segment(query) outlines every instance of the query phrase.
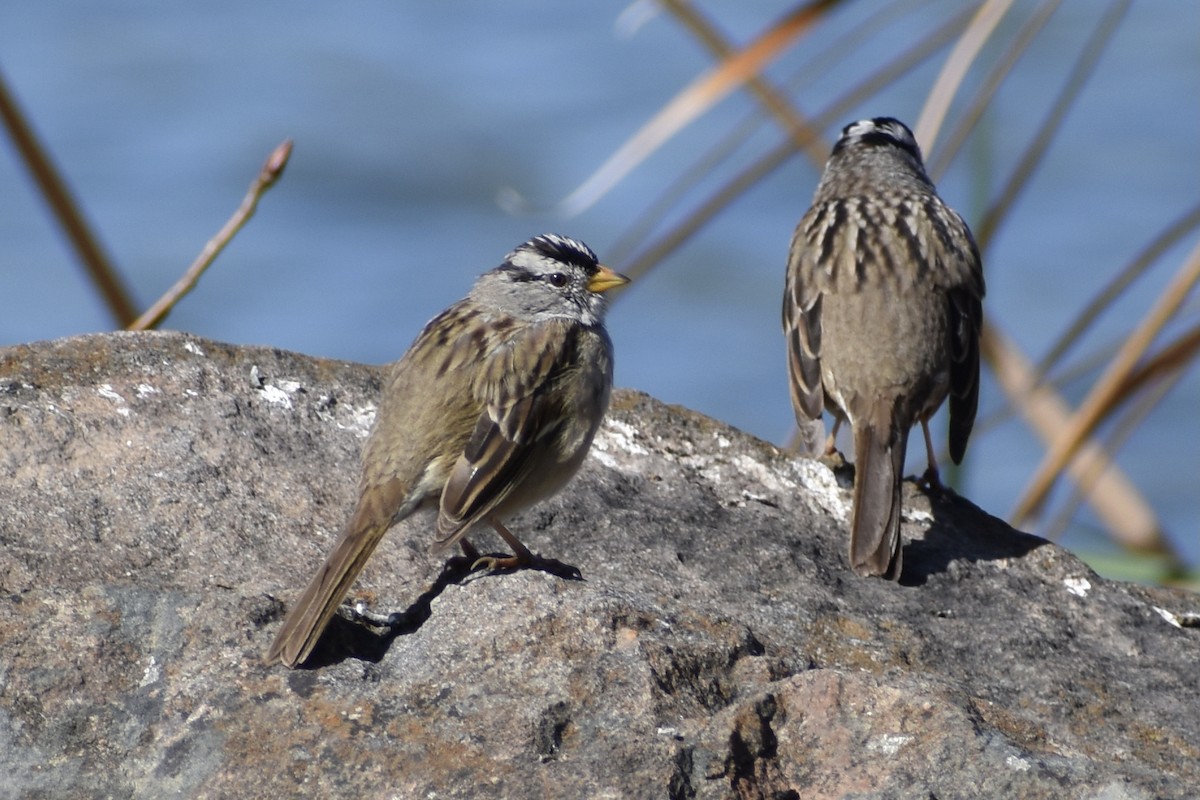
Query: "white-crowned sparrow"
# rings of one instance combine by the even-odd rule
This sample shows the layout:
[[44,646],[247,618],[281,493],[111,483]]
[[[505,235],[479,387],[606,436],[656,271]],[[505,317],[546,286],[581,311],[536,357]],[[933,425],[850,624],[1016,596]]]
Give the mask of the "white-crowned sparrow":
[[612,344],[603,324],[607,291],[629,280],[601,264],[587,245],[564,236],[544,235],[529,240],[508,254],[501,265],[479,277],[467,296],[429,321],[404,356],[388,367],[381,403],[364,449],[357,506],[324,563],[290,611],[266,658],[293,667],[304,662],[387,529],[421,509],[437,509],[437,551],[459,542],[470,558],[478,555],[464,537],[475,523],[489,523],[515,551],[509,559],[482,559],[495,567],[528,564],[535,558],[503,525],[501,519],[561,489],[581,466],[608,405],[612,379]]
[[909,128],[891,117],[861,120],[846,126],[829,159],[810,208],[797,227],[791,244],[782,318],[788,343],[791,395],[798,422],[819,418],[823,407],[852,426],[856,461],[849,561],[856,573],[898,579],[902,568],[900,529],[902,476],[909,429],[920,421],[929,457],[928,484],[940,486],[927,422],[949,393],[951,458],[960,463],[972,428],[978,401],[979,337],[985,288],[979,251],[964,220],[941,201],[925,171],[918,146]]

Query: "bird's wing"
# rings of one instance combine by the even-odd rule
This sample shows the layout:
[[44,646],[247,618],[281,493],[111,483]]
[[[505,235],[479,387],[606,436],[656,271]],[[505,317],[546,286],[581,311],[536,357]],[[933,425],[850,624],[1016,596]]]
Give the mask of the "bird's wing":
[[825,227],[815,207],[806,214],[797,227],[791,244],[783,306],[783,326],[787,340],[790,391],[798,422],[803,426],[806,420],[821,418],[824,400],[820,371],[821,333],[821,289],[819,284],[817,259],[822,245],[819,240]]
[[950,390],[949,394],[950,424],[949,433],[950,455],[956,464],[963,458],[978,407],[980,358],[979,341],[982,324],[982,301],[985,289],[980,253],[966,224],[959,218],[961,229],[957,232],[962,241],[945,257],[954,259],[956,284],[949,288],[949,326],[951,341]]
[[485,358],[472,390],[484,409],[442,492],[438,525],[439,539],[435,547],[441,549],[454,543],[474,524],[500,503],[523,481],[531,466],[531,456],[562,423],[561,406],[552,390],[563,368],[572,337],[578,334],[578,325],[567,320],[552,319],[532,326],[506,342]]

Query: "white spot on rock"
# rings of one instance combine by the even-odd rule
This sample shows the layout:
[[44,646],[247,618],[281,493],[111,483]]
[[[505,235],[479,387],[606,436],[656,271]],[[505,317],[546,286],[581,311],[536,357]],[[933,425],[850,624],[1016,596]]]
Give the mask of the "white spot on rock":
[[99,386],[96,392],[101,396],[120,403],[124,403],[125,401],[123,397],[115,391],[111,385],[106,383]]
[[1178,617],[1170,611],[1160,607],[1155,606],[1151,607],[1167,622],[1173,626],[1179,628],[1183,627]]
[[822,510],[837,518],[844,520],[849,517],[850,505],[833,472],[827,465],[815,460],[806,458],[795,458],[790,461],[791,471],[798,484],[806,488],[817,509]]
[[1092,587],[1089,581],[1084,578],[1066,578],[1063,582],[1068,592],[1082,598],[1086,598]]
[[868,750],[880,753],[887,756],[894,756],[904,744],[910,741],[913,737],[909,735],[899,734],[881,734],[868,739],[866,746]]
[[627,423],[616,420],[608,419],[602,427],[600,433],[606,434],[605,438],[615,447],[632,454],[639,455],[648,454],[648,450],[636,442],[638,434],[637,429]]
[[593,446],[589,452],[589,456],[595,459],[604,466],[610,469],[618,469],[618,465],[616,459],[599,447]]
[[143,687],[156,682],[161,678],[161,668],[156,659],[155,656],[151,655],[148,664],[145,669],[141,680],[139,686]]
[[589,454],[606,467],[620,469],[621,465],[615,453],[620,452],[636,455],[644,455],[650,452],[637,442],[638,430],[627,423],[612,419],[605,419],[594,440]]
[[287,391],[280,387],[275,385],[264,385],[259,391],[266,402],[270,404],[279,406],[290,411],[293,407],[293,404]]
[[349,417],[349,423],[336,422],[337,428],[352,431],[360,438],[364,438],[369,434],[377,413],[377,407],[373,404],[368,404],[360,407],[348,407]]
[[913,522],[932,525],[933,521],[933,516],[931,512],[924,509],[905,507],[902,511],[902,516],[906,519]]
[[749,478],[766,489],[777,494],[792,493],[796,488],[796,483],[782,475],[776,470],[745,454],[741,454],[733,460],[733,465],[740,475]]
[[1011,755],[1007,757],[1005,762],[1008,767],[1020,772],[1028,771],[1031,767],[1030,762],[1026,759],[1016,756]]

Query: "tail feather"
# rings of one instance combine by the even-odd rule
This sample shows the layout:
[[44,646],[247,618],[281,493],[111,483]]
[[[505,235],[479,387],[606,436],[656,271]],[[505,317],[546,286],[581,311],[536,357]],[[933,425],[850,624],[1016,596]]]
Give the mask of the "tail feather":
[[900,527],[901,509],[901,489],[908,432],[904,429],[894,440],[889,424],[880,425],[871,420],[861,420],[854,427],[855,474],[851,528],[850,553],[851,566],[857,574],[865,576],[881,576],[889,580],[898,579],[902,568],[902,557]]
[[385,513],[373,492],[363,494],[354,514],[344,528],[332,550],[290,611],[267,654],[266,664],[279,662],[290,668],[296,667],[307,659],[339,606],[394,520],[393,516]]

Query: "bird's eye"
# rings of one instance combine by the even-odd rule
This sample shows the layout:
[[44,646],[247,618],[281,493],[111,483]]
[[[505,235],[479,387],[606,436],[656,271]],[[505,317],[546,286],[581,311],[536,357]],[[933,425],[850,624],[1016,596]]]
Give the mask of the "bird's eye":
[[559,272],[555,272],[548,275],[547,279],[553,286],[561,288],[567,284],[568,280],[567,276],[563,273]]

